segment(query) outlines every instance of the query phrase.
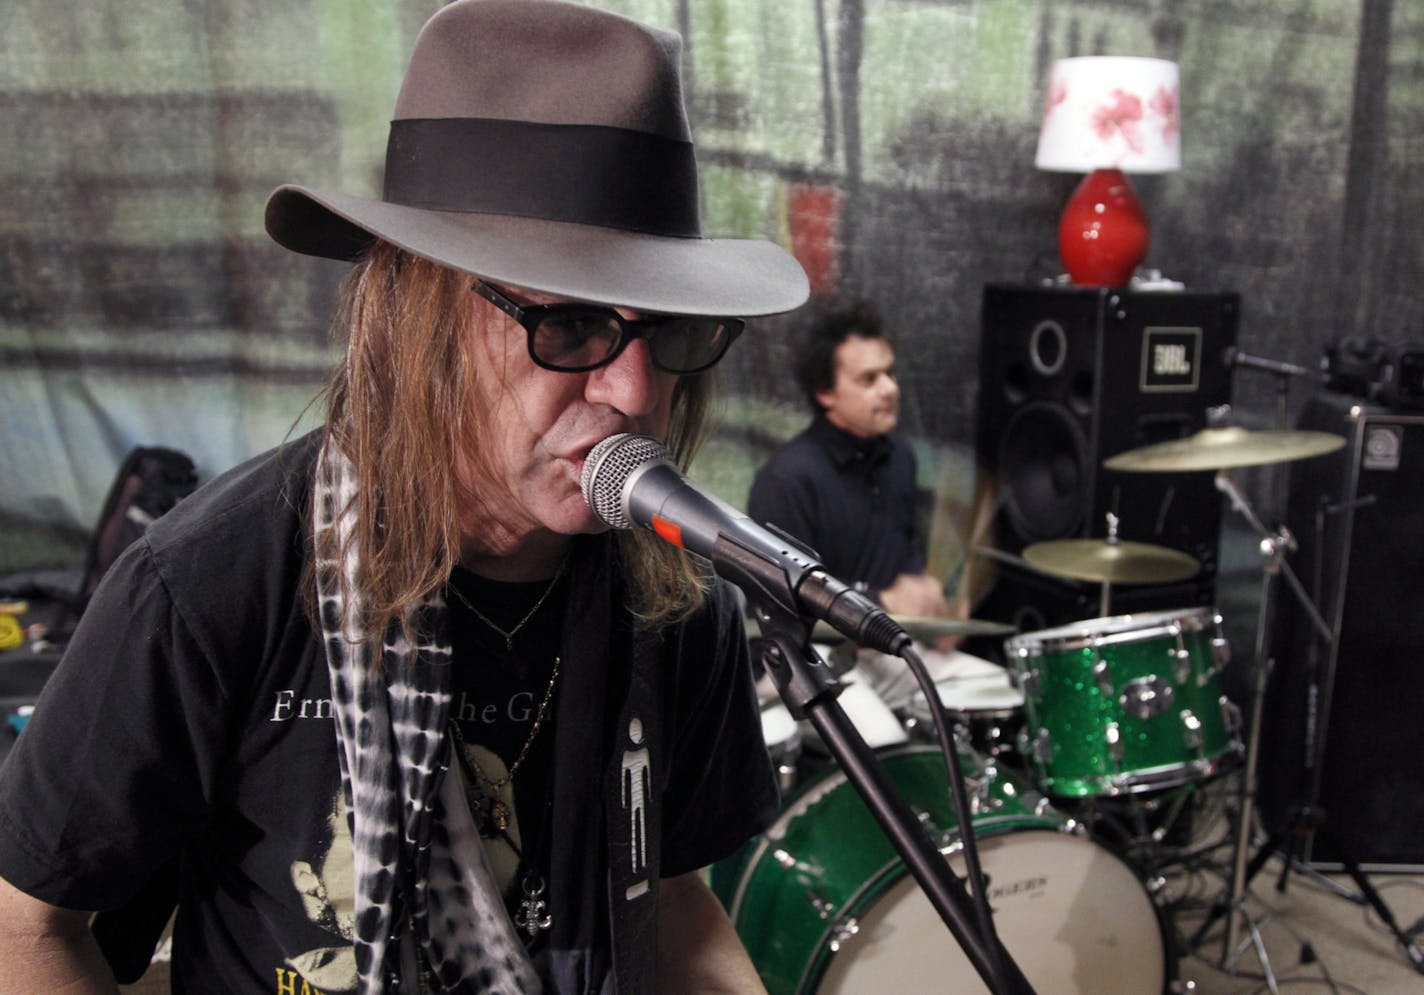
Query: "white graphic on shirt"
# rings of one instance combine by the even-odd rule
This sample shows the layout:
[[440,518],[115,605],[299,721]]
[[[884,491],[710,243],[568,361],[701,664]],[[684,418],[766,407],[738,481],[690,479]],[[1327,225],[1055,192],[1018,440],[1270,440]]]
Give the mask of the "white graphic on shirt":
[[[636,875],[647,870],[646,802],[651,786],[649,751],[643,745],[643,731],[641,721],[635,717],[629,723],[628,738],[637,749],[625,750],[622,756],[622,805],[629,814],[631,871]],[[646,876],[626,889],[626,899],[630,901],[648,892],[649,884]]]
[[338,788],[328,809],[323,838],[319,840],[312,861],[295,860],[290,867],[292,882],[307,916],[313,923],[338,936],[344,941],[294,954],[286,960],[305,983],[300,985],[282,969],[278,969],[278,995],[291,986],[296,993],[311,985],[328,992],[354,991],[357,976],[354,948],[351,943],[354,918],[354,873],[350,832],[341,793]]

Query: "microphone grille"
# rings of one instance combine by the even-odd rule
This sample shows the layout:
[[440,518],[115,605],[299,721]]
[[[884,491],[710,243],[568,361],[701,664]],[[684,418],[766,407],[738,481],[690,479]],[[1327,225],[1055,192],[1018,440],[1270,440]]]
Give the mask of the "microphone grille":
[[607,438],[592,447],[586,459],[581,477],[581,490],[586,501],[599,519],[614,529],[631,529],[635,523],[624,508],[623,493],[625,484],[635,471],[651,462],[671,462],[670,455],[662,444],[650,437],[621,432]]

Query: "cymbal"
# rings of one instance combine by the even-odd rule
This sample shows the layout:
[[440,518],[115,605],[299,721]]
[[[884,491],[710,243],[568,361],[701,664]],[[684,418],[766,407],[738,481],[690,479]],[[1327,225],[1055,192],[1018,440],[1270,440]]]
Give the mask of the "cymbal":
[[1239,427],[1206,428],[1191,436],[1128,450],[1104,461],[1103,466],[1110,470],[1137,472],[1165,472],[1226,469],[1285,462],[1333,452],[1345,446],[1346,438],[1331,433],[1311,431],[1254,431]]
[[1041,542],[1025,547],[1022,555],[1029,565],[1043,572],[1088,581],[1127,584],[1166,583],[1188,579],[1200,571],[1200,563],[1189,554],[1168,548],[1138,542],[1089,539],[1066,539]]
[[[992,636],[1014,634],[1019,630],[1013,625],[985,620],[899,615],[891,615],[892,619],[917,642],[932,643],[944,636],[955,635],[971,636],[976,635]],[[816,642],[829,643],[849,642],[847,638],[823,620],[818,620],[813,627],[812,640]]]

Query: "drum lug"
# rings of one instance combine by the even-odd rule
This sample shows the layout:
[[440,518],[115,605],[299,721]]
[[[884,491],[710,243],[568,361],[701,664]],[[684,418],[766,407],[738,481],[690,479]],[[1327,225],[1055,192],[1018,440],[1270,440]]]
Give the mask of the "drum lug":
[[813,889],[808,888],[805,893],[805,898],[818,917],[823,920],[829,920],[836,911],[836,905],[819,892]]
[[1224,618],[1218,614],[1213,617],[1214,634],[1210,641],[1213,663],[1218,674],[1225,669],[1231,658],[1230,643],[1223,630]]
[[1035,668],[1018,673],[1019,687],[1026,697],[1038,698],[1041,685],[1041,677],[1039,669]]
[[1114,688],[1107,661],[1099,655],[1093,667],[1093,673],[1100,691],[1102,695],[1110,699],[1114,696]]
[[[1213,675],[1218,676],[1224,671],[1231,658],[1231,653],[1229,642],[1225,637],[1217,636],[1212,639],[1210,645],[1213,667]],[[1207,675],[1200,675],[1199,684],[1204,686],[1209,680]]]
[[1219,702],[1224,726],[1229,736],[1234,738],[1239,737],[1243,725],[1241,709],[1224,694],[1219,697]]
[[1183,741],[1187,749],[1194,751],[1201,757],[1203,742],[1202,723],[1190,709],[1184,709],[1181,713],[1181,719],[1183,727]]
[[1114,760],[1120,765],[1124,755],[1124,747],[1122,743],[1120,729],[1117,722],[1109,722],[1106,726],[1104,732],[1109,751]]
[[927,836],[933,838],[938,834],[943,837],[944,832],[928,810],[912,805],[912,810]]
[[[1046,797],[1040,797],[1031,813],[1036,817],[1058,814],[1057,810],[1050,799]],[[1077,835],[1086,835],[1088,827],[1067,816],[1061,831]]]
[[1165,713],[1172,707],[1175,697],[1175,690],[1171,684],[1154,674],[1131,680],[1126,684],[1118,702],[1125,713],[1134,718],[1141,720],[1146,720]]
[[846,917],[833,924],[829,932],[828,948],[834,953],[838,952],[846,941],[858,934],[860,926],[858,920],[854,917]]
[[1034,759],[1045,766],[1051,762],[1053,753],[1051,732],[1046,728],[1042,728],[1038,733],[1033,742],[1032,750]]
[[971,817],[989,813],[1004,807],[1004,799],[994,797],[992,789],[998,778],[997,762],[990,756],[981,769],[981,776],[970,780],[968,787],[972,788],[969,799]]
[[1192,661],[1190,653],[1184,646],[1180,646],[1175,652],[1174,676],[1178,685],[1185,687],[1192,676]]

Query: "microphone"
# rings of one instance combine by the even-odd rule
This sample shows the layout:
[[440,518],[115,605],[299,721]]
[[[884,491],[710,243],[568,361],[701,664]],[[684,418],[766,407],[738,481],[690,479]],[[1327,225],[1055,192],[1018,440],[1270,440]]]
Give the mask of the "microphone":
[[1226,367],[1239,366],[1258,370],[1282,376],[1293,376],[1319,379],[1319,374],[1315,371],[1299,365],[1248,354],[1234,346],[1228,346],[1223,353],[1223,360]]
[[897,655],[912,639],[886,612],[867,597],[830,575],[812,554],[794,542],[770,531],[687,479],[675,468],[666,449],[656,439],[624,433],[610,436],[591,448],[581,475],[582,494],[597,517],[614,529],[646,528],[672,544],[708,559],[716,572],[751,594],[769,597],[800,616],[822,619],[858,645]]

